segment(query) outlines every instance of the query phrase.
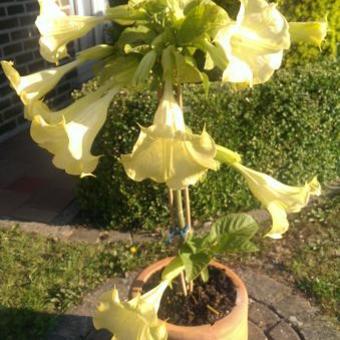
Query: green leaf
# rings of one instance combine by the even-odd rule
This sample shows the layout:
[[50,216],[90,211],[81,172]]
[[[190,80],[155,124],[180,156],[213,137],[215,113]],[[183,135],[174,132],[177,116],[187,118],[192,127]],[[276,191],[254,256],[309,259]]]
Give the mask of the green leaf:
[[213,225],[210,232],[209,239],[214,245],[214,249],[217,253],[224,252],[248,251],[256,249],[249,240],[256,234],[258,228],[257,222],[249,215],[245,214],[232,214],[225,217],[218,219]]
[[134,75],[133,79],[133,83],[135,84],[139,84],[144,82],[147,81],[150,75],[150,72],[155,64],[157,56],[157,55],[156,51],[152,50],[145,55],[141,61]]
[[177,78],[180,83],[198,83],[202,81],[202,78],[201,73],[198,69],[195,64],[195,60],[191,57],[187,56],[183,56],[181,53],[175,52],[174,52],[176,67]]
[[227,25],[230,21],[228,15],[224,9],[211,2],[203,4],[204,3],[200,4],[192,8],[187,14],[179,30],[177,35],[177,39],[179,44],[188,44],[192,43],[200,38],[205,35],[213,36],[218,29],[223,26]]
[[185,268],[187,282],[193,281],[195,279],[199,276],[204,269],[206,269],[210,262],[212,258],[208,255],[204,253],[198,253],[194,254],[190,253],[182,253],[179,255]]
[[174,46],[170,45],[165,49],[163,50],[161,64],[162,62],[163,74],[163,79],[166,80],[173,81],[174,71],[176,60],[175,62],[174,51]]
[[134,23],[135,21],[140,20],[144,20],[148,17],[146,17],[146,13],[141,9],[135,9],[133,8],[129,5],[121,5],[117,6],[111,7],[107,9],[105,14],[108,18],[109,19],[121,25],[130,25]]
[[121,34],[118,41],[117,40],[117,45],[122,46],[126,44],[132,45],[145,44],[150,44],[155,37],[156,37],[156,33],[144,26],[140,25],[141,26],[133,27],[129,27],[124,30]]
[[205,69],[209,70],[210,69],[216,67],[220,68],[223,72],[228,65],[228,61],[225,53],[221,46],[217,44],[215,45],[211,43],[206,39],[201,39],[201,40],[197,42],[197,46],[203,51],[206,53],[206,60]]
[[171,281],[181,273],[184,269],[185,268],[183,264],[182,260],[180,256],[176,256],[165,268],[162,273],[162,281],[167,280]]
[[202,270],[200,274],[202,281],[206,283],[207,281],[208,283],[209,277],[209,273],[208,268],[206,268]]

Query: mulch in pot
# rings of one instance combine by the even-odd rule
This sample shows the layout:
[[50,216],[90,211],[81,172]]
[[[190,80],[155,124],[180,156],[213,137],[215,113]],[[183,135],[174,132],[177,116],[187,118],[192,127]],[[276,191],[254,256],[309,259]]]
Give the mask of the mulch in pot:
[[[234,285],[231,280],[227,277],[223,271],[209,266],[209,280],[206,284],[199,278],[195,280],[193,292],[189,293],[187,297],[184,296],[179,277],[174,280],[172,284],[172,288],[168,287],[163,296],[158,314],[159,318],[173,324],[181,326],[197,326],[207,324],[212,324],[228,315],[235,305],[236,297],[236,290]],[[160,283],[161,272],[155,272],[150,278],[143,287],[143,293],[150,290]]]

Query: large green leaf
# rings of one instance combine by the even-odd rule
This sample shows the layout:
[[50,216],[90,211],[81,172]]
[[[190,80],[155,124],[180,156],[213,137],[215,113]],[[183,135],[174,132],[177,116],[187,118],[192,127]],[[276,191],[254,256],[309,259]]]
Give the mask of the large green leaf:
[[254,245],[249,241],[256,233],[258,229],[258,225],[256,221],[249,215],[245,214],[232,214],[227,216],[226,216],[219,219],[214,223],[211,229],[209,236],[209,240],[214,247],[214,251],[218,253],[228,252],[243,251],[252,251],[256,249]]
[[204,270],[207,268],[209,264],[212,259],[207,253],[198,253],[194,254],[190,253],[182,253],[181,252],[180,257],[185,268],[186,278],[188,282],[192,281],[198,277],[202,272]]

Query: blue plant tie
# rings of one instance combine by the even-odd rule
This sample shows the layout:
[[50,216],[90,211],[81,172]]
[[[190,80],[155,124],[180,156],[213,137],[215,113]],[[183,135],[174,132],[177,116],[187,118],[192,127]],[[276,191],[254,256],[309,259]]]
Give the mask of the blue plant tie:
[[175,227],[171,227],[169,231],[168,238],[167,236],[166,242],[167,244],[171,244],[176,236],[178,236],[182,238],[183,239],[185,239],[189,231],[189,225],[187,225],[183,228],[181,228],[177,226]]

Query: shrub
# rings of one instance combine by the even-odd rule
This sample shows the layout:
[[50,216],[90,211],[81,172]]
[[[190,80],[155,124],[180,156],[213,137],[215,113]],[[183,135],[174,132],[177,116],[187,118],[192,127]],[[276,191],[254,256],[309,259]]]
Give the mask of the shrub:
[[[340,116],[337,107],[338,95],[335,89],[339,89],[339,65],[333,62],[327,61],[318,64],[278,71],[272,80],[260,86],[235,93],[230,87],[213,84],[208,97],[204,96],[204,91],[201,86],[188,86],[184,88],[185,110],[186,123],[197,133],[205,126],[217,143],[242,153],[245,165],[273,175],[288,184],[302,184],[317,174],[322,182],[335,178],[338,170],[340,143]],[[165,186],[154,184],[148,180],[141,183],[136,183],[127,178],[121,165],[118,160],[121,153],[130,153],[139,133],[138,123],[147,127],[151,124],[157,103],[156,97],[148,93],[127,94],[122,92],[112,103],[107,122],[96,142],[94,153],[104,155],[96,172],[97,178],[86,178],[81,181],[78,192],[78,197],[82,208],[93,220],[118,229],[129,229],[138,227],[151,228],[165,221],[168,216],[167,209],[167,192]],[[216,173],[210,171],[204,181],[192,189],[192,199],[193,217],[201,220],[234,211],[244,210],[257,206],[239,175],[226,166]]]

